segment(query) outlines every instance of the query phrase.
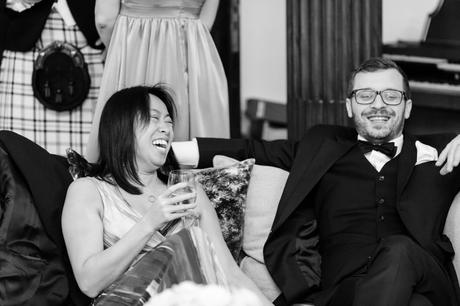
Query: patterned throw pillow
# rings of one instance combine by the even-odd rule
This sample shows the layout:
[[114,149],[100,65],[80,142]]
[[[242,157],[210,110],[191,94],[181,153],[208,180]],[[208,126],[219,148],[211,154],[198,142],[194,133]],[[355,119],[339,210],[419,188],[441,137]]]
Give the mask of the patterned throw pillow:
[[91,169],[91,164],[82,156],[77,152],[70,148],[66,149],[67,161],[69,165],[69,172],[73,178],[75,181],[75,179],[88,176],[89,173]]
[[236,261],[239,262],[242,245],[246,196],[252,169],[255,162],[255,159],[248,159],[243,161],[234,163],[230,166],[209,168],[199,170],[197,179],[200,183],[215,208],[220,224],[224,239],[232,254]]

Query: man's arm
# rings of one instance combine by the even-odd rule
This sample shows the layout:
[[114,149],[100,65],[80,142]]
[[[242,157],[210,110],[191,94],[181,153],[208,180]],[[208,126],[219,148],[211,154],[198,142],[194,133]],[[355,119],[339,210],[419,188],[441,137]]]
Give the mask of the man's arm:
[[109,46],[111,37],[117,17],[119,13],[120,7],[120,0],[96,0],[95,7],[95,22],[97,31],[101,39],[107,50]]
[[219,5],[219,0],[207,0],[203,5],[200,15],[200,19],[202,22],[208,29],[210,31],[215,20]]
[[453,171],[453,169],[459,165],[460,161],[460,135],[457,135],[454,139],[449,142],[440,154],[435,166],[443,166],[440,170],[440,175],[445,175]]
[[195,144],[193,141],[187,142],[173,142],[172,147],[179,164],[184,167],[194,167],[203,168],[212,166],[212,160],[215,155],[223,155],[234,158],[238,160],[242,160],[255,157],[257,164],[274,166],[285,170],[289,170],[293,161],[297,147],[297,142],[293,142],[285,140],[269,141],[264,141],[244,139],[229,139],[207,138],[197,138]]

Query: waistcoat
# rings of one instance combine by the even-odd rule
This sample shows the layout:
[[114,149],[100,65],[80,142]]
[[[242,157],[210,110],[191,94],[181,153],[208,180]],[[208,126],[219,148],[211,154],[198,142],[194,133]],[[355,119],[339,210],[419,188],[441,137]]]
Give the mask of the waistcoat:
[[326,248],[328,243],[334,243],[335,238],[345,233],[359,235],[366,244],[375,242],[376,244],[381,238],[395,234],[408,234],[400,218],[396,208],[396,189],[398,157],[394,158],[385,164],[380,173],[370,164],[357,145],[335,163],[322,179],[316,187],[315,200],[320,231],[320,239]]

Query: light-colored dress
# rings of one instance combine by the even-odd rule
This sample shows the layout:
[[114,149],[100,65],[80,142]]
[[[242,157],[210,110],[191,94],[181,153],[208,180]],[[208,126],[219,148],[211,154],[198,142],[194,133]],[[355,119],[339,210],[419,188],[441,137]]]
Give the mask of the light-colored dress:
[[[103,232],[104,248],[108,248],[113,245],[131,229],[135,224],[141,220],[142,215],[126,202],[121,193],[118,187],[107,182],[93,177],[81,178],[84,179],[91,180],[96,186],[102,201],[103,209],[103,214],[102,218],[103,222]],[[158,230],[154,233],[144,247],[141,254],[152,249],[160,243],[164,241],[165,237],[177,232],[182,228],[182,222],[178,222],[176,226],[169,231],[163,236]]]
[[[228,287],[228,281],[215,253],[213,247],[206,234],[198,227],[184,225],[179,221],[175,226],[171,227],[164,235],[157,231],[153,234],[140,253],[135,259],[128,270],[98,296],[91,304],[99,306],[118,304],[129,305],[138,305],[138,302],[176,284],[187,280],[205,284],[217,284]],[[102,215],[104,248],[108,248],[113,245],[122,237],[142,218],[141,214],[132,208],[122,196],[117,186],[93,177],[79,178],[85,180],[90,180],[95,184],[102,201],[103,210]]]
[[227,81],[220,58],[209,31],[199,18],[200,13],[205,0],[123,0],[111,39],[100,90],[98,109],[115,92],[120,89],[137,85],[151,85],[161,82],[167,85],[173,90],[178,112],[175,129],[175,140],[186,140],[196,137],[229,137],[229,113]]

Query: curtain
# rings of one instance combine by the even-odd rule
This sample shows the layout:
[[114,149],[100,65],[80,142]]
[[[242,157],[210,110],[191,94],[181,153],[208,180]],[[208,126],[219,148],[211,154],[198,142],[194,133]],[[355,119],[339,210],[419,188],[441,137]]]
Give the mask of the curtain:
[[381,0],[287,0],[287,62],[288,102],[287,106],[288,134],[289,139],[300,139],[307,128],[317,124],[326,124],[349,125],[344,104],[347,96],[347,84],[349,75],[353,68],[365,59],[381,55],[382,27],[382,5]]

